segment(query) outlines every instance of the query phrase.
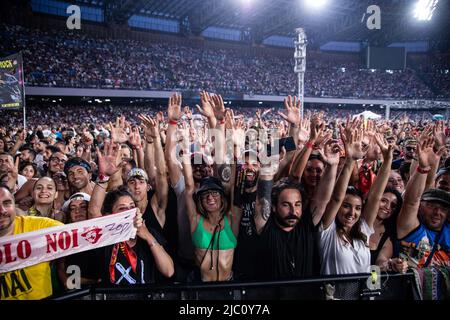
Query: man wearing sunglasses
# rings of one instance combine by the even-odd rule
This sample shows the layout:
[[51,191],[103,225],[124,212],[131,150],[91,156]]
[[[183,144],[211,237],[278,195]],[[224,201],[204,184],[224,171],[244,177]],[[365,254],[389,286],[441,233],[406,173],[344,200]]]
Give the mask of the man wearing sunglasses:
[[411,163],[416,157],[416,150],[417,140],[413,139],[407,139],[405,142],[402,152],[403,156],[399,158],[394,160],[392,163],[392,169],[397,171],[404,162]]

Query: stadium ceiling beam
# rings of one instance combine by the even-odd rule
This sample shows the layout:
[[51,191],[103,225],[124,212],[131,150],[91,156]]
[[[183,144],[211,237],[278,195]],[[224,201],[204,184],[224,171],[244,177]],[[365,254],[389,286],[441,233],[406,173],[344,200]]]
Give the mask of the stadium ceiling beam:
[[190,12],[192,13],[191,17],[193,22],[195,22],[195,27],[200,33],[208,27],[212,25],[221,23],[222,21],[226,19],[228,15],[236,9],[236,5],[228,1],[218,0],[210,0],[206,1],[203,1],[203,3]]
[[[278,33],[282,31],[285,32],[289,27],[295,23],[300,20],[298,12],[290,7],[286,6],[277,10],[265,19],[259,23],[253,26],[253,30],[257,33],[261,39],[263,39],[271,35]],[[268,20],[271,23],[267,23]]]
[[167,0],[163,2],[157,10],[158,11],[162,13],[167,13],[171,15],[174,15],[176,4],[185,4],[185,0],[175,1],[169,0]]
[[186,14],[186,13],[197,6],[198,0],[196,1],[177,1],[178,5],[174,6],[173,10],[175,15],[181,18],[183,18]]
[[283,4],[284,0],[280,0],[276,1],[272,0],[258,0],[257,5],[246,8],[241,7],[233,10],[234,14],[230,14],[225,17],[221,20],[222,24],[227,25],[238,25],[240,29],[245,29],[250,28],[254,25],[260,21],[267,21],[267,17],[277,10],[280,5]]
[[320,45],[321,45],[333,40],[355,40],[356,35],[362,36],[367,28],[365,28],[365,20],[363,20],[363,16],[366,12],[367,8],[370,4],[370,0],[346,0],[338,2],[333,2],[333,6],[329,9],[334,13],[332,17],[324,27],[322,34],[319,39]]
[[122,1],[122,3],[118,4],[116,8],[112,10],[112,15],[115,21],[119,23],[126,23],[130,17],[141,9],[145,7],[145,5],[150,1],[148,0],[124,0],[126,1]]
[[168,3],[170,4],[171,2],[170,0],[166,1],[160,0],[152,0],[154,1],[150,1],[148,5],[146,6],[146,10],[147,10],[151,12],[150,14],[157,15],[154,13],[158,13],[163,12],[162,9],[164,5]]

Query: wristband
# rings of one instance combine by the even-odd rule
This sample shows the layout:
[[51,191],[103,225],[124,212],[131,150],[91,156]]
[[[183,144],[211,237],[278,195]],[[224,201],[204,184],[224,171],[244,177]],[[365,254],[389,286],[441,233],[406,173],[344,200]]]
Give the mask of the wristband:
[[309,141],[307,141],[305,145],[306,145],[307,148],[313,149],[314,144]]
[[431,170],[431,168],[426,169],[422,168],[419,165],[416,169],[417,172],[421,174],[428,174]]
[[225,119],[221,119],[223,120],[219,120],[219,122],[218,122],[220,125],[225,124]]
[[97,183],[105,183],[109,182],[110,178],[110,177],[103,174],[99,174],[97,178]]
[[170,120],[169,121],[169,125],[178,125],[178,121]]

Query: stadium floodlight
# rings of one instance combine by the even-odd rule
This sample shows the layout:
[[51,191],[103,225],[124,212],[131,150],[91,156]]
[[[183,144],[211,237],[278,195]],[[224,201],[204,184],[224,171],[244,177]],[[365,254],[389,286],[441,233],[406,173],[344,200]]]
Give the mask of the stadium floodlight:
[[418,1],[415,6],[414,11],[414,17],[421,21],[427,21],[431,20],[433,13],[436,8],[437,4],[439,0],[418,0]]
[[305,0],[307,5],[310,7],[317,8],[319,8],[325,6],[328,1],[326,0]]
[[239,1],[243,6],[247,8],[251,6],[253,2],[253,0],[239,0]]

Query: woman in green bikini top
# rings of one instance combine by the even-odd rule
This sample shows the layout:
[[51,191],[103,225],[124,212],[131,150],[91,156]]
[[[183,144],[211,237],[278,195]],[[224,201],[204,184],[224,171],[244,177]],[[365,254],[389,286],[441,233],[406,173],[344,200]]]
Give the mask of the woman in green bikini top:
[[183,163],[186,187],[185,191],[187,211],[189,218],[193,243],[195,250],[195,260],[198,267],[199,267],[202,281],[224,281],[231,280],[234,250],[237,244],[237,235],[239,228],[240,218],[241,214],[232,215],[228,210],[228,202],[225,195],[224,189],[219,179],[212,177],[208,177],[201,180],[199,189],[194,193],[194,181],[192,175],[192,167],[189,160]]

